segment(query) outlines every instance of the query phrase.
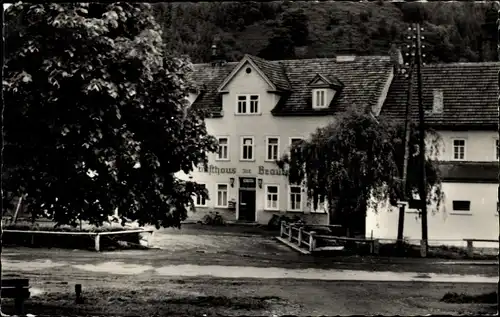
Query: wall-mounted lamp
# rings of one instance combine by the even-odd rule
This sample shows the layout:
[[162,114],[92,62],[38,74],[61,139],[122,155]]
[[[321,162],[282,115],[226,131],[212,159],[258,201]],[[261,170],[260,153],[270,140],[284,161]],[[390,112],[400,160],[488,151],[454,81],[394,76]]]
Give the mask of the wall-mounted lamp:
[[258,179],[258,184],[259,188],[262,188],[263,180],[262,179]]
[[230,186],[233,187],[234,187],[235,178],[230,178]]

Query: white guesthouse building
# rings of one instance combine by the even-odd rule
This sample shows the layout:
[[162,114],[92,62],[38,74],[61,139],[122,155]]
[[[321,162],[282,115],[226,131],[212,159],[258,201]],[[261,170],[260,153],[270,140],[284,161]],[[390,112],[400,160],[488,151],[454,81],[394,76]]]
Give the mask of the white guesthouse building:
[[[217,211],[227,220],[233,221],[238,220],[266,224],[274,214],[298,215],[310,223],[329,224],[329,216],[326,206],[320,205],[317,210],[312,210],[311,204],[306,201],[306,193],[302,188],[290,185],[286,176],[281,173],[275,162],[289,147],[296,140],[307,138],[316,128],[324,126],[335,119],[335,114],[354,106],[366,107],[378,115],[393,78],[393,65],[389,57],[343,57],[318,59],[270,61],[246,54],[240,62],[230,63],[196,64],[191,79],[200,89],[189,97],[193,107],[206,107],[212,114],[206,121],[208,133],[215,136],[220,144],[218,153],[209,155],[208,169],[198,168],[190,176],[199,183],[204,184],[209,193],[210,199],[196,198],[196,212],[190,212],[188,220],[199,220],[209,211]],[[185,178],[189,175],[178,175]]]
[[[441,140],[438,156],[444,199],[439,210],[434,206],[429,206],[428,227],[429,244],[465,245],[463,239],[498,239],[499,219],[497,206],[499,143],[497,126],[498,122],[498,71],[500,63],[455,63],[430,65],[422,67],[423,91],[423,103],[426,110],[426,123],[440,134]],[[398,208],[382,207],[376,215],[372,210],[368,210],[366,220],[366,235],[379,238],[396,239],[398,222]],[[407,81],[399,76],[395,76],[380,115],[380,117],[404,121]],[[421,240],[421,220],[411,203],[405,214],[404,236],[411,240]],[[414,120],[418,120],[416,81],[414,86],[412,116]],[[483,243],[483,246],[499,247],[494,243]]]

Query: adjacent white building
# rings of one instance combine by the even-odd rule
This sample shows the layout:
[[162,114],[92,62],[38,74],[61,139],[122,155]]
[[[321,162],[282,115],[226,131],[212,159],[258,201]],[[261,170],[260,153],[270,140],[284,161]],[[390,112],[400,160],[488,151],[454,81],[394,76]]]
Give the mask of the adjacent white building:
[[[428,234],[430,243],[456,245],[464,245],[463,239],[498,239],[499,227],[499,219],[497,205],[499,151],[498,146],[498,71],[500,63],[455,63],[430,65],[423,68],[423,101],[426,112],[426,123],[439,132],[441,139],[440,150],[437,156],[443,184],[444,199],[439,210],[429,205]],[[399,209],[385,206],[377,214],[372,210],[368,210],[366,221],[366,235],[379,238],[396,239]],[[397,76],[393,81],[380,116],[393,120],[404,120],[406,96],[407,80]],[[421,220],[416,209],[410,208],[406,210],[404,236],[412,240],[421,240]],[[414,92],[412,115],[414,120],[418,120],[417,100]],[[416,93],[416,81],[413,85]],[[494,244],[484,244],[492,246],[499,246]]]

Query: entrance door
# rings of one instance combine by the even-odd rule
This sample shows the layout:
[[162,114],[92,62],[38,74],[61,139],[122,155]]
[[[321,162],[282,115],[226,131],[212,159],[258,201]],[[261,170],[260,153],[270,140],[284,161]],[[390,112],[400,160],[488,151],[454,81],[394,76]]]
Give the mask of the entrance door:
[[239,189],[239,212],[238,214],[239,220],[254,222],[255,221],[256,201],[256,191],[247,189]]

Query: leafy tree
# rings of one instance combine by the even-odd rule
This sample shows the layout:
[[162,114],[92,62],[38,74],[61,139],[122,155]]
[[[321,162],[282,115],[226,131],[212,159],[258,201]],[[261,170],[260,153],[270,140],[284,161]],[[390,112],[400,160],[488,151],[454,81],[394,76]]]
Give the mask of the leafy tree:
[[270,60],[274,60],[293,59],[295,56],[295,48],[293,40],[288,30],[281,28],[276,28],[274,31],[274,36],[270,38],[266,47],[259,52],[258,56]]
[[127,219],[157,226],[178,226],[186,216],[194,194],[207,196],[206,190],[194,182],[180,180],[174,175],[180,171],[187,173],[197,164],[207,162],[206,153],[216,150],[216,140],[206,132],[203,111],[188,107],[185,98],[189,87],[186,76],[190,68],[189,60],[174,57],[165,51],[160,29],[149,4],[119,3],[100,3],[36,4],[18,3],[10,7],[5,14],[7,23],[19,23],[22,27],[6,34],[6,58],[3,83],[5,107],[4,136],[5,140],[4,167],[9,173],[3,184],[4,198],[28,194],[30,211],[36,216],[45,213],[59,224],[76,224],[77,218],[100,226],[116,209],[123,223]]
[[[294,145],[289,155],[284,155],[278,162],[279,167],[288,171],[289,179],[291,183],[304,185],[307,189],[307,195],[313,202],[313,207],[317,208],[318,201],[325,199],[332,210],[333,221],[346,227],[353,234],[359,222],[365,223],[366,207],[370,206],[378,210],[376,202],[389,201],[394,207],[403,195],[401,173],[404,157],[404,126],[400,124],[392,124],[382,120],[378,121],[370,114],[358,111],[352,111],[342,115],[333,123],[318,129],[308,139]],[[413,193],[418,193],[419,169],[419,156],[415,154],[418,149],[418,132],[414,125],[411,130],[410,145],[410,156],[408,164],[407,194],[410,198]],[[438,209],[442,197],[439,175],[433,160],[429,158],[426,162],[428,197],[428,203],[434,202]],[[439,138],[435,132],[427,131],[432,141],[431,152],[437,154]]]
[[308,42],[308,38],[309,32],[308,25],[309,19],[302,9],[297,10],[292,10],[284,13],[282,18],[281,27],[287,30],[289,35],[295,46],[305,46]]

